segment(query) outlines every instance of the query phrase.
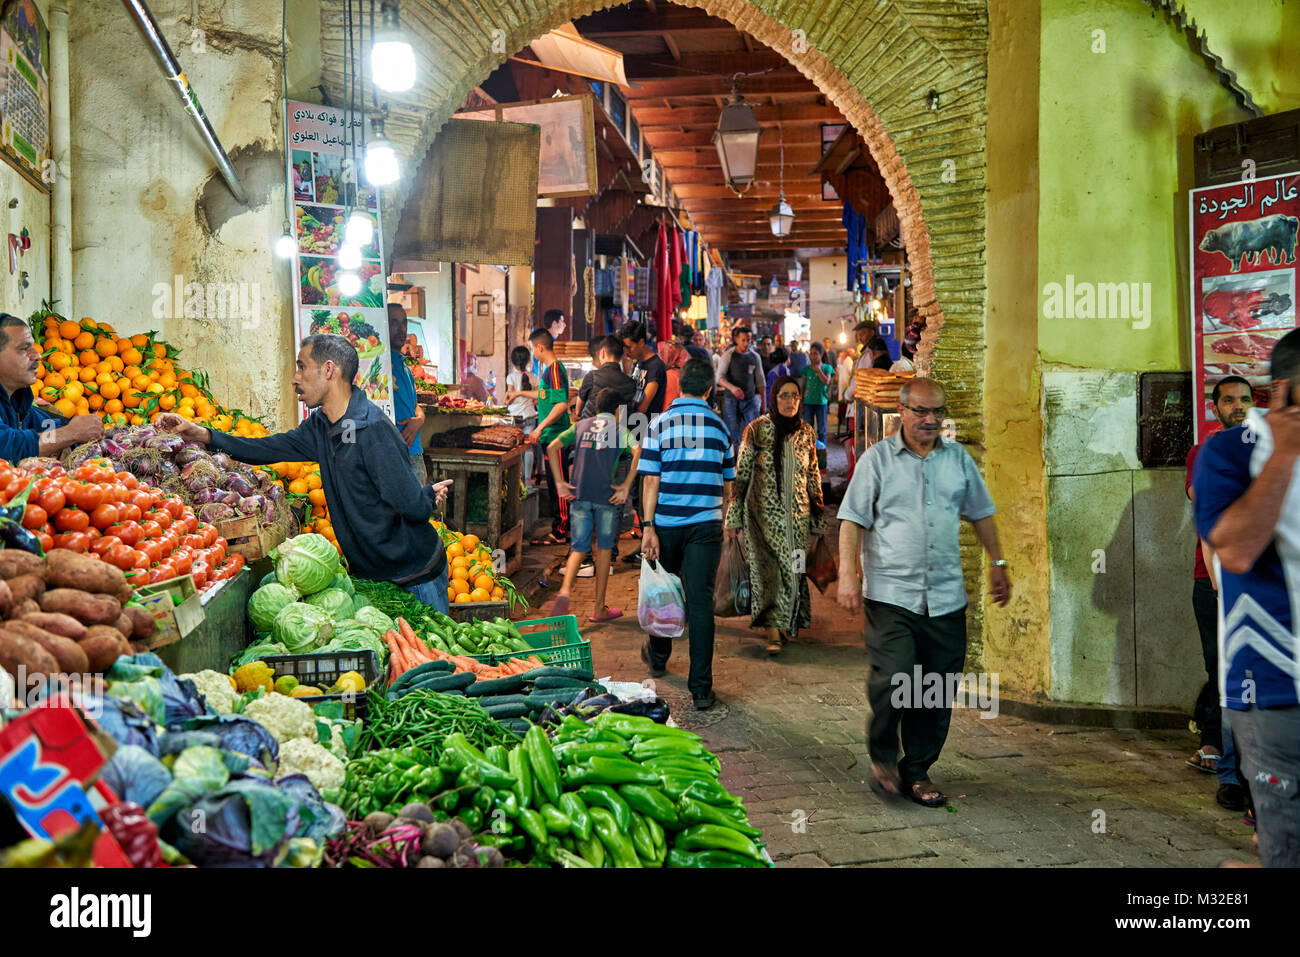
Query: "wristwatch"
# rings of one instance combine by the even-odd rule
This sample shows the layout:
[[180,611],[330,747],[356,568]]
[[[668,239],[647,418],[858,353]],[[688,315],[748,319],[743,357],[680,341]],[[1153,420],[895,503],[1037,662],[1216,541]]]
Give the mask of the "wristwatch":
[[990,563],[992,567],[1008,567],[1008,562],[1003,559],[993,561]]

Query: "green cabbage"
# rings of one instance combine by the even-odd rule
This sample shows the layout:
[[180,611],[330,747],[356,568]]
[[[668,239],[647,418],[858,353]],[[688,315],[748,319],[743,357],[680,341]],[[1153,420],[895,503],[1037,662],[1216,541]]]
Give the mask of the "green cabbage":
[[340,571],[338,551],[324,536],[313,533],[306,533],[287,540],[278,547],[275,568],[277,580],[283,584],[295,586],[302,595],[310,595],[328,588]]
[[291,654],[300,654],[322,646],[330,640],[333,632],[333,623],[328,614],[321,609],[303,602],[294,602],[284,606],[276,616],[272,628],[273,639],[286,647]]
[[370,628],[355,621],[346,621],[338,624],[331,640],[323,650],[334,652],[361,650],[374,650],[381,671],[386,669],[387,648],[381,637]]
[[330,587],[344,591],[350,596],[355,596],[355,589],[349,576],[344,572],[340,571],[336,576]]
[[364,607],[372,607],[372,602],[366,596],[360,593],[353,594],[354,609],[358,611]]
[[232,662],[232,669],[237,668],[249,662],[263,659],[268,656],[288,655],[290,653],[287,647],[278,642],[271,640],[269,636],[264,636],[245,648]]
[[395,622],[379,609],[372,605],[360,606],[360,596],[354,600],[357,605],[354,615],[355,619],[371,629],[381,636],[390,630],[396,630],[397,626]]
[[352,598],[345,592],[340,589],[331,587],[306,597],[305,602],[326,612],[333,621],[340,622],[352,619],[354,615],[354,608]]
[[256,632],[268,632],[271,628],[276,616],[283,607],[299,599],[297,589],[273,582],[260,587],[250,596],[247,607],[248,618],[252,623]]
[[266,585],[277,581],[274,569],[265,575],[258,584],[258,588],[264,587]]

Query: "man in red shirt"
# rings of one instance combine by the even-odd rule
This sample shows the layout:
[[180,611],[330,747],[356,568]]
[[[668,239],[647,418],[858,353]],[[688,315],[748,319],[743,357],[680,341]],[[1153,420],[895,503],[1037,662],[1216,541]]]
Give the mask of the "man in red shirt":
[[[1195,553],[1194,570],[1193,606],[1200,636],[1207,678],[1195,704],[1194,719],[1201,736],[1201,746],[1187,762],[1189,766],[1207,773],[1218,773],[1219,783],[1216,801],[1228,810],[1242,810],[1246,798],[1236,776],[1236,758],[1226,726],[1222,724],[1219,696],[1218,657],[1218,612],[1217,585],[1207,560],[1214,553],[1205,542],[1198,540]],[[1216,416],[1226,430],[1244,423],[1247,410],[1254,405],[1252,388],[1245,378],[1228,375],[1214,386],[1211,397]],[[1202,445],[1192,447],[1187,456],[1185,485],[1189,499],[1193,498],[1192,483],[1196,459]]]

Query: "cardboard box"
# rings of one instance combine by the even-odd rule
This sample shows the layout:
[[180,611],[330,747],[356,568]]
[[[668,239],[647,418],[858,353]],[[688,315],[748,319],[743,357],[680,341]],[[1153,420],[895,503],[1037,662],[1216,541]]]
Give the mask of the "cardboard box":
[[264,525],[256,515],[252,515],[217,521],[215,524],[219,534],[227,540],[227,553],[232,554],[242,554],[248,563],[264,557],[284,540],[284,536],[278,535],[269,527]]
[[158,622],[158,631],[146,642],[149,648],[154,649],[178,642],[201,624],[205,616],[192,575],[187,575],[143,586],[137,590],[137,598]]

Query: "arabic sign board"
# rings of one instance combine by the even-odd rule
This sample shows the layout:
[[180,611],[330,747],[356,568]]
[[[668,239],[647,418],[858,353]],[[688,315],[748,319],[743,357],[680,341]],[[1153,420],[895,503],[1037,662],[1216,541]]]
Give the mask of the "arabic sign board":
[[1285,175],[1197,189],[1190,191],[1193,374],[1196,393],[1201,397],[1200,412],[1195,418],[1195,440],[1198,444],[1221,428],[1211,401],[1213,386],[1229,374],[1244,377],[1255,390],[1257,404],[1266,402],[1270,355],[1277,340],[1296,327],[1297,227],[1300,223],[1300,174]]
[[[299,247],[293,260],[295,309],[295,353],[305,337],[322,332],[346,336],[358,351],[359,365],[356,383],[391,419],[394,415],[392,373],[388,336],[386,276],[382,260],[383,241],[377,191],[358,182],[359,142],[354,155],[349,141],[360,136],[363,117],[336,109],[297,101],[287,101],[290,152],[286,178],[293,195],[294,215],[293,228]],[[348,216],[357,209],[372,219],[373,239],[361,249],[360,290],[353,296],[344,296],[338,288],[338,257]],[[300,402],[299,415],[304,419],[308,411]]]

